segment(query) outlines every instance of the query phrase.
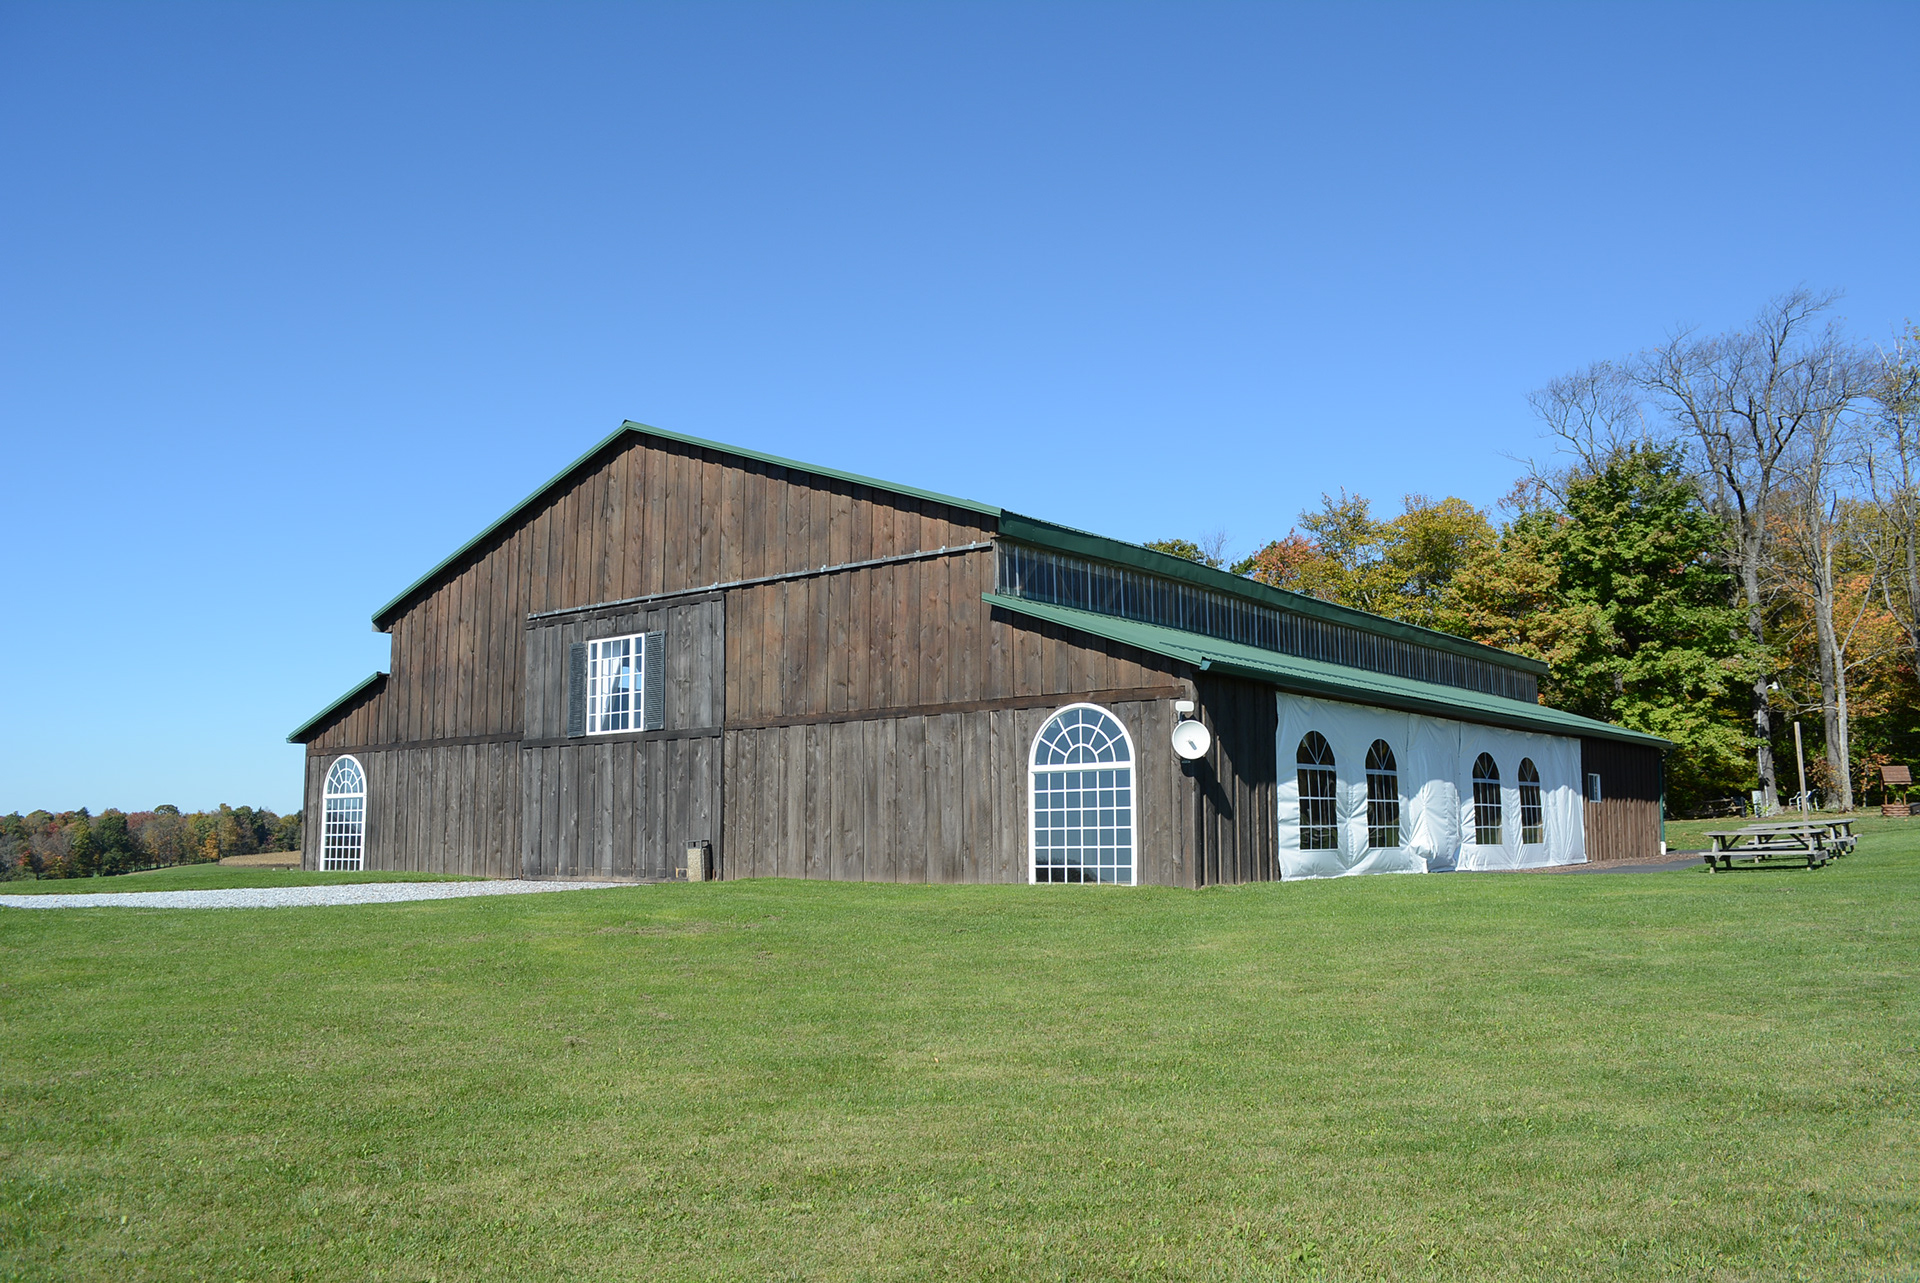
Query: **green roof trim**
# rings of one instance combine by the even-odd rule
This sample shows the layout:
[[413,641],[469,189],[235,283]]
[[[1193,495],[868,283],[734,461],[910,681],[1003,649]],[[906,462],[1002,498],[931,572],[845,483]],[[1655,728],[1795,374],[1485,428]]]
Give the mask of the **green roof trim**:
[[1001,513],[998,533],[1009,539],[1175,579],[1264,605],[1317,619],[1542,676],[1551,671],[1546,663],[1489,645],[1283,589],[1151,549],[1011,512]]
[[1295,692],[1464,720],[1562,735],[1609,739],[1654,747],[1667,747],[1666,739],[1563,711],[1474,691],[1371,672],[1283,654],[1185,631],[987,592],[981,599],[994,606],[1191,664],[1204,671],[1254,679]]
[[375,612],[372,618],[375,631],[387,632],[402,606],[571,476],[613,445],[630,436],[664,440],[821,477],[826,477],[894,494],[925,500],[999,519],[1002,509],[965,499],[812,464],[661,429],[627,420],[477,535],[470,539]]
[[337,712],[374,686],[385,681],[388,675],[382,672],[375,672],[298,727],[285,738],[287,743],[305,743],[305,737],[328,720]]

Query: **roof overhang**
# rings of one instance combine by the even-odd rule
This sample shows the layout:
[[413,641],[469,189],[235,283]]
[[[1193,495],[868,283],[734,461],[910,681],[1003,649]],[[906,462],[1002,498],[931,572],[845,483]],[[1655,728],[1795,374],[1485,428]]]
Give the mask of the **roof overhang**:
[[1201,671],[1250,679],[1298,693],[1462,720],[1573,737],[1599,738],[1663,749],[1671,743],[1660,737],[1560,710],[1480,692],[1408,679],[1297,657],[1175,629],[986,592],[981,598],[995,607],[1188,663]]
[[362,695],[385,683],[388,674],[376,671],[287,735],[287,743],[304,743],[336,714],[351,704]]

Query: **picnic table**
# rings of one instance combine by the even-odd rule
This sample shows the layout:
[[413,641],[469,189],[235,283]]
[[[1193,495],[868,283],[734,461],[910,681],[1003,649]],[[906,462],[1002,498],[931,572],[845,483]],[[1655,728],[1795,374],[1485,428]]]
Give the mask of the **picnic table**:
[[[1714,849],[1704,857],[1709,868],[1729,871],[1735,868],[1781,867],[1796,863],[1808,869],[1823,867],[1833,859],[1851,852],[1856,844],[1851,819],[1839,818],[1753,824],[1738,829],[1707,832]],[[1736,866],[1736,858],[1747,857]]]

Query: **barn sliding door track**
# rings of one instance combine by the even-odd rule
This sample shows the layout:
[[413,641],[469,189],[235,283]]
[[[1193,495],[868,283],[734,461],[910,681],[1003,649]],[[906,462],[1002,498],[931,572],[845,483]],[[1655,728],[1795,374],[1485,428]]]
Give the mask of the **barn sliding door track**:
[[900,554],[715,583],[699,587],[532,613],[527,616],[526,628],[534,627],[536,621],[560,617],[624,610],[653,603],[779,582],[791,581],[986,550],[994,547],[991,540]]

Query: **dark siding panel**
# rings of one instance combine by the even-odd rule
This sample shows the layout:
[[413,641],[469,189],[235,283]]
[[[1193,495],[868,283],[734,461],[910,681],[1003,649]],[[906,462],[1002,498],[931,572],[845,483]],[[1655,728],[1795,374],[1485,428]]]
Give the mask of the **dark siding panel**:
[[1602,801],[1584,803],[1587,854],[1590,862],[1657,858],[1661,848],[1661,755],[1659,750],[1605,740],[1583,739],[1582,744],[1583,797],[1586,774],[1600,774]]

